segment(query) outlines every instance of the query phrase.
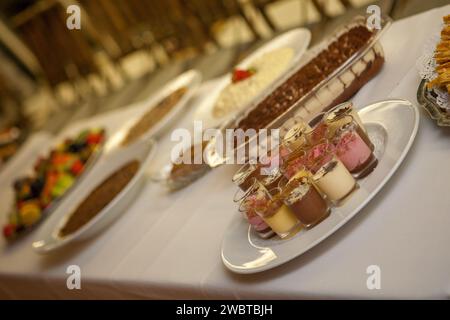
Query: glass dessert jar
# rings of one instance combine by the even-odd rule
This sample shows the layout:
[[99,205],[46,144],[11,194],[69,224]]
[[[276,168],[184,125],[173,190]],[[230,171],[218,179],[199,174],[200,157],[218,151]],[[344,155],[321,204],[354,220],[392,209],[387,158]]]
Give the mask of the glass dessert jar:
[[335,147],[332,143],[326,140],[318,144],[313,146],[306,150],[303,163],[307,170],[308,170],[314,174],[324,165],[332,160],[335,151]]
[[319,121],[312,129],[306,132],[305,133],[305,138],[308,145],[309,146],[313,146],[321,143],[329,139],[330,137],[330,131],[328,127],[328,124],[323,121]]
[[306,140],[305,133],[311,130],[311,127],[305,122],[303,118],[297,116],[290,119],[284,123],[280,129],[280,133],[282,140],[282,144],[292,151],[300,148],[306,144]]
[[263,239],[267,239],[275,235],[275,234],[272,230],[261,217],[256,214],[255,209],[257,206],[257,197],[254,193],[249,193],[241,202],[239,208],[239,212],[243,214],[244,217],[249,223],[255,232]]
[[324,165],[314,174],[313,179],[315,184],[327,197],[334,205],[338,206],[342,204],[343,200],[349,196],[354,191],[358,188],[358,185],[353,177],[340,160],[334,157],[329,162]]
[[267,191],[261,184],[256,190],[255,194],[257,198],[255,210],[258,215],[263,219],[280,238],[284,239],[295,235],[302,227],[300,222],[289,208],[284,203],[279,193]]
[[[355,129],[363,140],[364,140],[371,150],[374,151],[375,147],[368,136],[367,132],[361,121],[359,116],[355,110],[350,109],[354,111],[348,112],[325,114],[324,120],[328,127],[329,131],[330,137],[334,137],[339,129],[343,126],[351,122],[355,122],[356,124]],[[356,117],[353,116],[355,113]]]
[[258,165],[252,164],[246,163],[248,164],[243,165],[234,175],[232,179],[233,183],[235,183],[239,188],[245,192],[247,190],[252,186],[254,178],[255,179],[256,177],[256,179],[260,177],[260,166]]
[[260,181],[265,188],[271,192],[273,192],[277,193],[277,188],[280,180],[284,177],[283,171],[280,166],[279,168],[274,168],[268,175],[262,176]]
[[330,208],[327,202],[318,191],[312,182],[308,177],[302,177],[300,178],[294,178],[288,181],[285,185],[281,187],[284,201],[293,212],[302,224],[307,228],[312,228],[330,215]]
[[337,105],[324,114],[324,118],[323,118],[325,122],[329,121],[330,122],[343,116],[351,116],[364,132],[367,132],[361,119],[358,113],[354,108],[353,103],[348,101],[341,104]]
[[364,177],[374,170],[378,163],[377,159],[368,145],[361,137],[356,129],[358,125],[354,122],[349,122],[342,126],[337,132],[334,141],[336,148],[335,152],[337,157],[342,161],[345,166],[356,178],[360,178]]

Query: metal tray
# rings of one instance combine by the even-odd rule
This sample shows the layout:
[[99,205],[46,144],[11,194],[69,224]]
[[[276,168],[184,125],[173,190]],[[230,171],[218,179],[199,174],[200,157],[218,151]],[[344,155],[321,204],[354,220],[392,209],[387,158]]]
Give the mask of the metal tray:
[[427,86],[427,80],[422,80],[418,88],[417,95],[417,99],[419,103],[427,112],[433,120],[436,120],[438,126],[450,126],[450,112],[447,112],[438,105],[436,101],[436,96],[433,90],[428,90],[426,84]]

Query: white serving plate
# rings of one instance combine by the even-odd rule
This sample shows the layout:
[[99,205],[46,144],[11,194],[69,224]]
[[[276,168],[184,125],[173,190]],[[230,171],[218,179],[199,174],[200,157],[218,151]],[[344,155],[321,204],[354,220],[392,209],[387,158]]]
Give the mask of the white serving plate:
[[125,137],[131,127],[140,120],[142,116],[156,106],[160,102],[172,93],[178,89],[184,87],[188,88],[186,92],[172,109],[156,124],[137,140],[148,140],[154,137],[160,136],[164,131],[168,127],[174,123],[183,110],[187,103],[193,96],[200,85],[202,78],[201,74],[196,70],[190,70],[183,73],[165,85],[153,95],[147,99],[136,104],[134,116],[123,124],[122,128],[107,142],[106,150],[116,149]]
[[214,117],[212,112],[218,97],[221,92],[231,81],[230,75],[228,74],[217,79],[217,85],[210,91],[208,98],[198,105],[194,115],[194,119],[203,121],[203,128],[216,128],[230,119],[235,115],[252,104],[255,100],[271,91],[274,83],[293,68],[293,66],[297,65],[308,47],[311,39],[311,33],[308,29],[302,28],[295,28],[276,37],[261,47],[256,50],[237,65],[236,67],[240,69],[248,68],[254,60],[264,54],[277,49],[285,47],[290,47],[295,51],[291,61],[285,71],[280,74],[277,78],[273,79],[272,84],[253,99],[249,103],[234,111],[230,112],[228,116],[219,118]]
[[365,124],[371,139],[375,146],[375,154],[380,162],[373,172],[365,178],[357,181],[360,186],[341,207],[332,209],[330,216],[322,222],[310,230],[303,230],[289,240],[282,240],[277,237],[266,240],[260,238],[250,229],[248,224],[240,215],[236,214],[223,239],[221,255],[223,262],[227,268],[234,272],[244,274],[256,273],[277,267],[303,254],[335,232],[361,210],[378,192],[388,181],[403,161],[415,138],[419,123],[419,115],[418,108],[407,100],[386,100],[371,105],[359,111],[362,120]]
[[[39,231],[38,235],[32,246],[35,252],[44,254],[53,251],[74,241],[82,240],[90,237],[96,234],[106,227],[115,219],[122,214],[137,196],[146,179],[145,171],[155,152],[156,146],[155,142],[151,141],[140,141],[111,154],[110,156],[102,158],[98,164],[80,184],[76,188],[76,192],[72,192],[69,196],[64,199]],[[102,210],[90,221],[74,233],[65,237],[60,237],[58,233],[72,213],[77,207],[101,182],[126,163],[135,159],[140,161],[140,167],[137,173],[123,190]]]

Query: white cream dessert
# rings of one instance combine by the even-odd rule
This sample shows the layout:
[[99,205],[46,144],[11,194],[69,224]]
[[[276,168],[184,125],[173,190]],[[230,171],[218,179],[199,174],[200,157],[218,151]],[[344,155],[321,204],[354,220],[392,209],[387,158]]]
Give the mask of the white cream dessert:
[[313,177],[315,183],[320,190],[332,201],[336,203],[347,197],[357,186],[356,181],[340,160],[334,158],[334,159],[322,167]]
[[226,86],[222,91],[219,96],[214,107],[213,112],[214,117],[219,118],[226,116],[231,112],[240,109],[250,102],[273,83],[288,67],[294,55],[294,50],[288,47],[286,48],[280,48],[266,53],[254,60],[249,68],[245,70],[235,70],[235,72],[240,72],[244,75],[240,78],[233,75],[234,80],[236,79],[239,81],[234,81]]

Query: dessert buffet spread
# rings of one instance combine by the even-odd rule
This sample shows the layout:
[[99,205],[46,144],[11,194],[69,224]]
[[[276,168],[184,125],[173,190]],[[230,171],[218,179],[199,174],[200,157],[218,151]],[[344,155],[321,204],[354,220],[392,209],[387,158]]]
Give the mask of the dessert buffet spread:
[[[412,104],[403,100],[389,100],[376,103],[358,112],[348,100],[371,79],[379,73],[385,61],[379,38],[391,21],[383,17],[381,29],[368,29],[365,17],[356,17],[352,22],[336,30],[334,34],[307,52],[284,45],[273,48],[233,70],[208,112],[215,118],[228,120],[219,130],[231,129],[232,134],[239,129],[280,129],[280,145],[271,145],[267,153],[254,159],[249,157],[231,179],[237,189],[233,200],[243,218],[232,226],[233,230],[225,237],[222,258],[226,266],[237,272],[257,272],[281,264],[304,252],[333,232],[361,209],[382,187],[400,164],[413,142],[418,126],[418,112]],[[30,230],[56,207],[54,216],[45,223],[41,238],[33,243],[34,249],[42,253],[51,251],[77,238],[98,232],[131,204],[146,180],[146,171],[154,151],[152,130],[166,124],[172,113],[189,100],[201,80],[197,71],[189,71],[181,80],[166,87],[153,101],[145,101],[145,108],[136,108],[135,121],[122,125],[112,141],[119,141],[121,148],[105,148],[104,157],[81,184],[79,190],[66,197],[98,154],[106,138],[104,129],[88,129],[72,139],[67,139],[35,164],[33,174],[14,182],[15,207],[3,229],[4,237],[11,240]],[[177,159],[158,172],[157,180],[173,191],[183,188],[225,161],[211,156],[214,137],[208,140],[203,136],[203,142],[190,145],[175,155]],[[438,89],[450,91],[449,64],[450,19],[447,15],[435,56],[437,78],[422,83],[423,96]],[[235,247],[257,249],[250,259]],[[286,244],[290,249],[289,254],[274,250],[274,246],[281,248]],[[306,238],[299,251],[292,243]],[[234,151],[249,140],[239,145],[233,144]],[[281,262],[272,263],[280,256]],[[63,205],[55,206],[61,200]]]
[[102,146],[105,139],[105,133],[103,129],[90,129],[79,133],[77,137],[67,139],[50,152],[47,156],[38,158],[33,167],[33,173],[28,176],[17,179],[14,184],[15,200],[15,206],[9,216],[8,221],[3,228],[3,235],[8,239],[13,239],[29,230],[44,218],[49,212],[56,202],[64,196],[74,185],[89,165],[93,163]]
[[[330,207],[339,206],[359,187],[356,179],[360,179],[372,172],[379,162],[373,152],[374,147],[358,114],[350,103],[345,103],[335,107],[325,114],[318,123],[311,127],[300,118],[287,122],[281,130],[285,133],[278,150],[270,150],[270,160],[263,163],[247,164],[240,169],[232,179],[240,189],[234,200],[239,202],[239,211],[243,213],[256,232],[264,238],[276,234],[281,238],[290,237],[303,228],[312,228],[330,214]],[[264,171],[264,167],[272,167],[269,171]],[[274,168],[272,163],[278,163]]]
[[435,44],[430,52],[425,52],[423,56],[418,61],[418,65],[419,73],[423,80],[419,86],[417,95],[419,103],[425,108],[433,119],[436,120],[438,125],[443,126],[450,126],[450,38],[450,15],[442,17],[444,25],[440,33],[437,44]]
[[247,104],[260,94],[264,90],[287,69],[294,54],[293,48],[280,48],[266,53],[252,61],[249,67],[245,69],[235,68],[232,73],[232,81],[221,92],[213,108],[213,113],[214,117],[219,118],[223,117]]

